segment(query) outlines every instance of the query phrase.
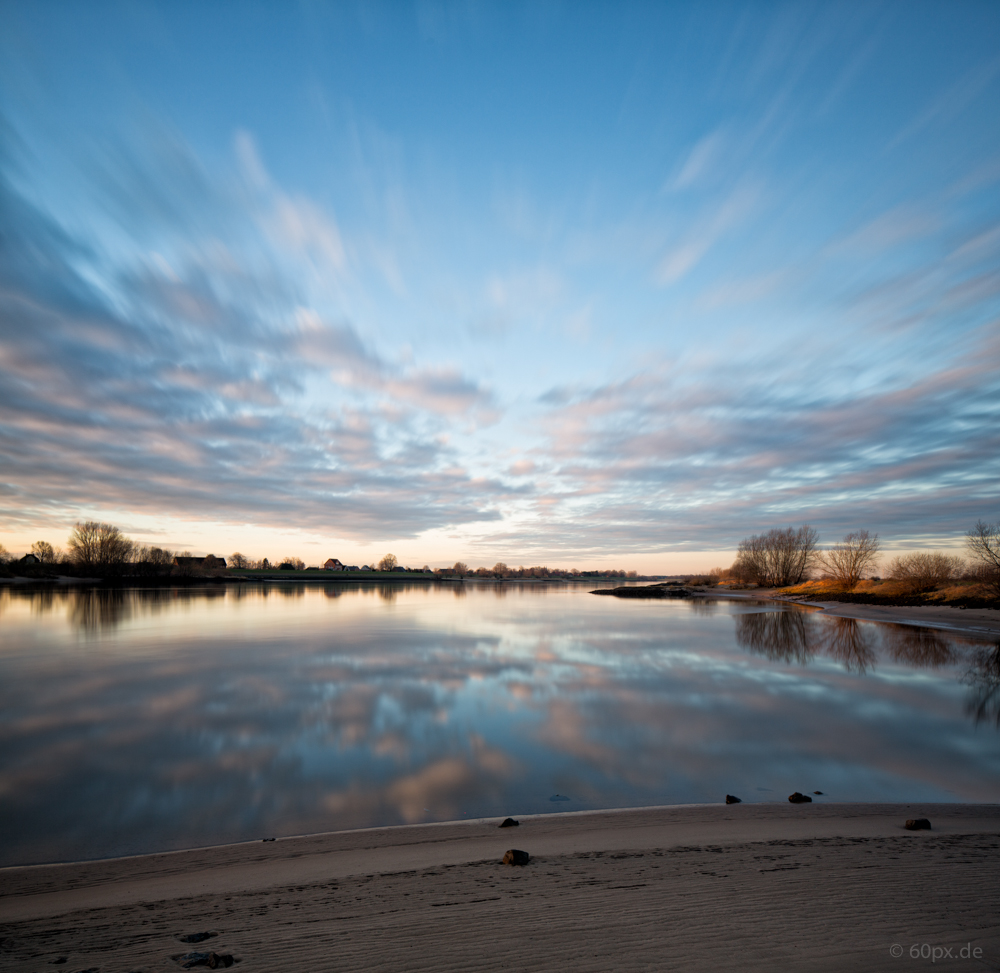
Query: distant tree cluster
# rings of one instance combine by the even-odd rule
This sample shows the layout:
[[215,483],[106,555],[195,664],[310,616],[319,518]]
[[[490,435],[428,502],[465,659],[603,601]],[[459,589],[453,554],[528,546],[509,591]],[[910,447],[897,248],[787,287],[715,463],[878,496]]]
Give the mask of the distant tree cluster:
[[141,545],[122,533],[118,527],[104,522],[88,521],[75,524],[68,541],[67,559],[80,573],[108,577],[132,576],[153,577],[171,573],[175,554],[160,547]]
[[[116,525],[95,521],[77,522],[70,534],[65,552],[55,548],[48,541],[38,541],[33,544],[30,554],[17,560],[17,570],[42,577],[57,573],[78,577],[119,578],[153,578],[181,574],[185,571],[176,566],[174,552],[155,546],[143,545],[128,537]],[[8,573],[13,569],[13,558],[0,547],[0,567],[4,567]],[[211,557],[198,560],[201,574],[212,568]],[[221,569],[225,566],[221,559],[216,559],[216,568]]]
[[637,572],[612,569],[590,570],[551,568],[539,565],[530,567],[520,566],[513,569],[503,562],[498,562],[492,567],[471,568],[464,562],[458,561],[452,567],[435,569],[434,574],[443,577],[476,577],[486,579],[535,579],[558,578],[633,578],[638,577]]

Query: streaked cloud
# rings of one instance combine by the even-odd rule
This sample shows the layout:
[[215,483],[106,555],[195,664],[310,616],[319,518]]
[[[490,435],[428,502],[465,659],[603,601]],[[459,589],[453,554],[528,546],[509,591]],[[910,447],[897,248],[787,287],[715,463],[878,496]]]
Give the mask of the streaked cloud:
[[[311,18],[317,47],[288,40],[298,11],[268,11],[269,60],[235,39],[230,76],[175,39],[156,52],[101,11],[67,13],[67,32],[89,18],[108,27],[95,47],[68,42],[57,59],[44,21],[26,5],[12,9],[14,36],[35,38],[34,49],[0,38],[0,234],[0,511],[11,532],[6,547],[101,511],[156,531],[159,519],[243,526],[252,549],[254,531],[299,530],[351,544],[425,543],[418,560],[600,558],[731,547],[749,531],[808,519],[833,536],[863,526],[889,537],[955,537],[996,503],[1000,303],[1000,133],[993,119],[1000,74],[988,38],[998,16],[988,8],[904,17],[896,8],[759,11],[721,17],[651,8],[621,21],[600,8],[537,19],[498,7],[421,26],[388,9],[373,20]],[[164,7],[162,26],[172,37],[181,15]]]

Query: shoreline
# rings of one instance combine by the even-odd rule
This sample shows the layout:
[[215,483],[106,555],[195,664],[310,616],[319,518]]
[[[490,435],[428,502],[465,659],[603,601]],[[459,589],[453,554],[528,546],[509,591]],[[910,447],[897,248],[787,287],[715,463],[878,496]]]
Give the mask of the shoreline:
[[[992,608],[972,608],[931,605],[875,605],[850,602],[812,600],[777,595],[778,589],[759,589],[732,591],[700,587],[692,587],[693,598],[768,602],[819,611],[830,617],[929,628],[982,640],[1000,639],[1000,610]],[[476,584],[537,586],[550,585],[614,584],[620,580],[599,578],[533,579],[439,578],[415,573],[410,576],[385,578],[376,576],[350,577],[304,577],[268,576],[264,577],[180,578],[168,583],[110,583],[95,579],[80,579],[61,576],[53,579],[0,578],[0,586],[9,586],[24,590],[34,585],[41,590],[81,588],[122,591],[169,590],[173,588],[216,588],[221,585],[253,583],[335,584],[347,587],[366,585],[437,585]],[[638,583],[652,582],[656,579],[638,579]]]
[[769,589],[740,592],[716,592],[712,589],[704,589],[703,597],[718,597],[735,600],[765,601],[818,610],[831,617],[928,628],[974,637],[981,636],[988,640],[1000,637],[1000,610],[988,608],[964,608],[932,605],[918,606],[871,605],[847,602],[812,600],[776,596],[777,589]]
[[[173,956],[206,949],[233,956],[249,970],[302,969],[556,969],[568,964],[580,970],[657,968],[714,969],[738,946],[748,968],[772,968],[784,958],[797,969],[896,969],[891,944],[973,942],[987,963],[1000,961],[1000,918],[994,915],[1000,880],[1000,804],[841,804],[817,802],[806,805],[770,802],[563,812],[519,817],[520,827],[500,830],[498,818],[334,832],[114,859],[0,868],[0,944],[6,970],[29,970],[66,956],[73,968],[178,969]],[[499,864],[508,848],[526,849],[532,860],[523,868]],[[902,823],[910,817],[929,817],[932,831],[906,831]],[[203,932],[215,934],[201,946],[184,945],[180,937]],[[492,948],[509,941],[512,936],[519,951]]]

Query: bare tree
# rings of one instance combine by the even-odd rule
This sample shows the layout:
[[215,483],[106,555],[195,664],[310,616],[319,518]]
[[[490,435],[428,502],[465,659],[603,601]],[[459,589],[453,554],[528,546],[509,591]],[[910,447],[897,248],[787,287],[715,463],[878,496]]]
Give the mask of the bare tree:
[[134,573],[144,577],[153,577],[170,573],[173,559],[173,554],[169,551],[156,547],[134,545],[131,560]]
[[877,563],[880,546],[878,534],[871,535],[867,530],[848,533],[842,542],[822,554],[821,561],[826,575],[848,588],[853,588],[865,574],[872,570]]
[[136,545],[116,527],[110,524],[91,521],[83,523],[78,522],[71,533],[68,543],[70,559],[79,567],[89,570],[98,570],[108,574],[117,574],[122,572],[132,559]]
[[388,553],[378,562],[377,568],[379,571],[388,572],[393,571],[398,565],[398,560],[394,554]]
[[229,568],[245,569],[250,567],[250,560],[239,552],[235,552],[230,555],[228,562]]
[[13,557],[1,543],[0,546],[0,565],[5,565],[9,563],[13,560]]
[[817,560],[817,546],[818,536],[816,530],[807,524],[799,528],[773,529],[764,534],[751,536],[740,543],[732,573],[741,580],[771,587],[781,587],[801,582]]
[[32,546],[32,552],[39,560],[43,564],[49,565],[55,563],[57,559],[57,553],[54,549],[51,544],[45,541],[37,541]]
[[894,558],[888,568],[886,576],[913,591],[929,590],[954,578],[961,576],[965,569],[965,561],[961,558],[937,553],[918,552]]
[[156,546],[149,548],[147,557],[150,563],[155,567],[159,569],[169,568],[172,565],[174,556],[171,551]]
[[502,578],[510,577],[509,576],[511,572],[507,565],[503,562],[498,561],[492,568],[492,574],[497,577]]
[[461,577],[469,574],[469,569],[467,564],[460,561],[456,561],[451,571]]
[[286,557],[279,566],[279,570],[291,570],[300,571],[305,569],[305,563],[300,558],[292,556],[294,557]]
[[979,566],[982,580],[1000,596],[1000,522],[989,524],[979,520],[974,527],[967,532],[966,543],[970,555]]

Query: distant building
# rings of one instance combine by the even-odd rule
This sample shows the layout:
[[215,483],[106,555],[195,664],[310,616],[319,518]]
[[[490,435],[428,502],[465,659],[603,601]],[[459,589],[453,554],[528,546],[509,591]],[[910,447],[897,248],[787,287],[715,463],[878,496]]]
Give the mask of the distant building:
[[341,571],[345,570],[345,567],[339,559],[334,558],[330,558],[323,565],[324,570],[333,571]]
[[33,565],[42,563],[40,559],[33,553],[28,553],[19,559],[19,563],[26,565]]

